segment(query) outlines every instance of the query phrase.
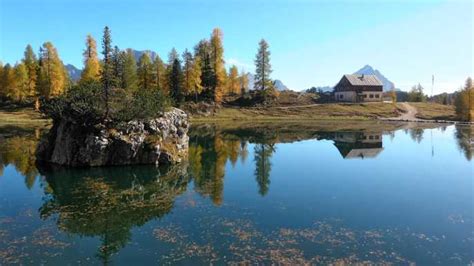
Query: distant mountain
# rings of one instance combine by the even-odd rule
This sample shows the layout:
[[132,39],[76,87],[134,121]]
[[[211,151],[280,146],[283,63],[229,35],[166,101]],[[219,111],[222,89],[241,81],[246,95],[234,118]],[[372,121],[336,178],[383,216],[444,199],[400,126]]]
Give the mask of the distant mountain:
[[69,76],[72,81],[77,81],[79,80],[81,76],[82,70],[77,68],[74,65],[68,64],[64,67],[67,69],[68,73]]
[[333,91],[333,87],[331,86],[321,86],[319,87],[315,87],[315,90],[320,90],[324,92],[331,92]]
[[[291,90],[280,80],[278,79],[275,79],[274,82],[275,88],[279,91]],[[253,74],[249,72],[248,74],[247,72],[249,84],[249,90],[254,90],[255,81],[254,76]]]
[[395,86],[394,83],[389,80],[382,74],[377,70],[373,68],[369,65],[366,65],[360,69],[353,74],[357,74],[362,75],[362,74],[367,75],[375,75],[383,84],[383,90],[386,91],[391,91],[394,87]]
[[285,91],[290,89],[280,80],[276,79],[275,81],[274,79],[274,84],[275,88],[279,91]]
[[140,57],[145,53],[148,53],[152,61],[153,60],[156,58],[157,54],[156,52],[149,50],[145,50],[141,51],[132,49],[136,62],[138,62]]

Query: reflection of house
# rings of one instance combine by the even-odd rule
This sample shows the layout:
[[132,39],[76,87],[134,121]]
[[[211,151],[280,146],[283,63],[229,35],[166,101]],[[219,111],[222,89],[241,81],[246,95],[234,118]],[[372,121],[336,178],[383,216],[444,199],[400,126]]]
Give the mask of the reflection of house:
[[382,101],[383,97],[383,85],[379,79],[374,75],[363,75],[344,75],[334,89],[335,95],[335,100],[345,102],[373,102]]
[[335,132],[334,143],[343,157],[346,159],[357,158],[374,158],[383,151],[382,138],[382,133],[352,132]]

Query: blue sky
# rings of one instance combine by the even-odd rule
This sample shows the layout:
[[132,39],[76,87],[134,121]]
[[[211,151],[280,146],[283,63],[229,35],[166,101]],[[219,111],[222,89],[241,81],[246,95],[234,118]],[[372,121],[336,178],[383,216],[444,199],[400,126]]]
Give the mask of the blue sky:
[[465,79],[473,74],[473,1],[348,1],[281,1],[246,1],[190,0],[165,1],[97,0],[93,1],[75,0],[0,0],[0,60],[5,63],[14,63],[21,59],[25,47],[29,42],[37,51],[43,42],[50,41],[56,46],[63,61],[81,67],[85,36],[90,32],[99,42],[103,26],[111,27],[113,42],[121,48],[148,49],[156,51],[165,60],[170,49],[175,46],[180,53],[186,48],[192,48],[201,38],[207,38],[214,27],[219,27],[223,30],[226,62],[253,72],[253,64],[258,42],[262,37],[268,41],[272,55],[273,78],[281,79],[289,88],[300,90],[315,86],[334,85],[344,73],[351,73],[368,64],[379,70],[400,88],[407,89],[412,85],[419,82],[430,92],[431,88],[431,75],[435,74],[435,92],[453,91],[463,84]]

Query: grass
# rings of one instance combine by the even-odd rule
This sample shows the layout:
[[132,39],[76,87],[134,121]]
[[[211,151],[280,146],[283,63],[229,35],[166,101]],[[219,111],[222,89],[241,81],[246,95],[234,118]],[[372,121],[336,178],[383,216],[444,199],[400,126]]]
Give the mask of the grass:
[[193,116],[190,121],[195,122],[229,121],[227,120],[242,121],[287,121],[310,120],[368,120],[375,119],[379,117],[394,117],[398,116],[401,109],[400,107],[394,108],[392,104],[384,103],[345,104],[334,103],[332,104],[318,104],[298,106],[272,107],[244,108],[223,108],[218,110],[216,114],[209,116]]
[[409,104],[415,107],[416,107],[418,112],[416,116],[419,118],[423,119],[434,120],[457,120],[457,118],[455,112],[454,106],[450,105],[445,105],[434,103],[411,103]]
[[[210,116],[191,116],[191,122],[196,123],[207,123],[211,122],[248,124],[270,122],[288,122],[329,121],[333,120],[338,121],[363,121],[374,120],[377,118],[395,117],[405,110],[398,104],[396,108],[390,103],[373,103],[351,104],[332,103],[330,104],[318,104],[295,106],[246,108],[228,107],[219,109],[216,113]],[[10,126],[37,127],[50,125],[51,121],[43,118],[31,108],[15,108],[17,109],[0,110],[0,127]],[[454,120],[456,119],[453,105],[449,106],[431,103],[409,103],[418,109],[418,117],[423,119]]]
[[20,125],[26,127],[32,127],[45,126],[50,124],[51,122],[50,120],[42,118],[40,114],[31,108],[16,108],[14,109],[0,110],[0,126],[12,126],[12,125],[16,126]]

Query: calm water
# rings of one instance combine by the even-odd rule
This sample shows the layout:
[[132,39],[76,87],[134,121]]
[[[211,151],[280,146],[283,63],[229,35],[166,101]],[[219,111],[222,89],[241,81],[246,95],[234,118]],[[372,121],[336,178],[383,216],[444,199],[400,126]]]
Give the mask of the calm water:
[[36,167],[33,154],[40,132],[3,129],[0,148],[0,264],[20,263],[27,264],[99,264],[106,263],[129,265],[157,263],[197,264],[252,263],[294,263],[368,262],[406,264],[410,262],[421,264],[465,265],[474,261],[473,190],[473,128],[458,126],[402,129],[376,124],[359,130],[355,127],[333,126],[318,127],[300,126],[221,129],[217,127],[196,127],[191,130],[189,162],[168,168],[157,168],[150,166],[81,169]]

